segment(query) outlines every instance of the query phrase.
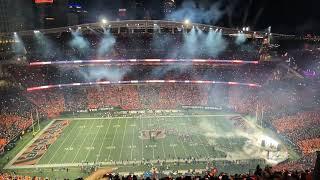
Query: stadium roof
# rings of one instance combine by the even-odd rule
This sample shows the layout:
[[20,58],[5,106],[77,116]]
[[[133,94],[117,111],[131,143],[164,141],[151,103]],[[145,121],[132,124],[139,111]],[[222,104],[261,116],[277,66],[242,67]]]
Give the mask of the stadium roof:
[[[239,29],[222,27],[210,25],[194,23],[177,22],[173,21],[155,20],[127,20],[123,21],[109,21],[77,25],[48,29],[30,30],[26,31],[14,32],[19,34],[21,36],[32,36],[36,32],[40,32],[44,34],[52,34],[66,32],[71,32],[71,30],[87,31],[98,30],[103,30],[103,28],[107,28],[114,29],[119,33],[121,32],[120,29],[125,28],[129,29],[133,34],[137,30],[144,32],[148,32],[148,30],[167,29],[173,33],[177,33],[185,29],[190,29],[196,27],[205,31],[209,31],[210,29],[222,31],[223,35],[236,36],[240,32],[244,34],[249,38],[262,38],[269,34],[267,32],[261,31],[243,31]],[[291,35],[276,34],[272,33],[272,37],[295,37]],[[0,36],[11,36],[13,33],[0,33]]]

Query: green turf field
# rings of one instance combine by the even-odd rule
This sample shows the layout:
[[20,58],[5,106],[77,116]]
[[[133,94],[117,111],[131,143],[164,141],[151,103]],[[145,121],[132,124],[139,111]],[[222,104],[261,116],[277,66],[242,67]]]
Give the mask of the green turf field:
[[[210,116],[201,118],[175,117],[170,117],[160,118],[156,117],[128,118],[100,119],[76,120],[72,120],[69,126],[63,132],[61,136],[48,150],[37,164],[60,164],[71,163],[92,162],[129,161],[154,160],[164,160],[193,157],[198,158],[213,157],[211,158],[223,157],[224,153],[214,150],[212,145],[209,144],[207,138],[198,132],[196,128],[202,120],[210,120],[214,124],[221,124],[218,126],[227,126],[224,116]],[[157,129],[176,129],[179,134],[191,134],[190,141],[184,140],[177,135],[170,134],[161,139],[142,139],[140,131],[143,130]]]
[[[37,161],[34,165],[22,167],[14,164],[14,158],[7,166],[9,169],[24,168],[76,167],[87,164],[100,163],[103,165],[128,165],[139,164],[145,162],[150,162],[165,161],[169,163],[179,160],[183,162],[188,159],[195,159],[200,161],[215,160],[238,159],[264,159],[266,152],[261,151],[261,148],[255,137],[260,136],[264,131],[253,122],[235,114],[231,114],[211,113],[213,114],[157,116],[147,115],[141,116],[101,118],[97,117],[87,118],[76,118],[58,119],[54,122],[65,120],[69,121],[68,125],[64,128],[61,134]],[[158,130],[163,133],[155,138],[150,138],[149,130],[154,131]],[[31,145],[34,141],[38,141],[36,136],[26,148]],[[242,120],[230,120],[234,116]],[[49,124],[43,131],[53,126]],[[27,150],[24,148],[19,155]],[[239,122],[243,124],[234,124]]]

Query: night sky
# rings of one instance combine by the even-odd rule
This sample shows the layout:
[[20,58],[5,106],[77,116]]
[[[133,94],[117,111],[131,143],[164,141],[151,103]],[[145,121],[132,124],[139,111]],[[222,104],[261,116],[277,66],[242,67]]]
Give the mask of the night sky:
[[[244,20],[243,18],[247,11],[248,15],[245,25],[253,27],[258,30],[266,29],[271,24],[273,32],[290,33],[300,34],[303,33],[314,33],[319,34],[320,30],[320,0],[219,0],[194,0],[198,6],[209,8],[214,3],[220,2],[222,11],[225,14],[214,24],[229,27],[231,26],[236,27],[242,27]],[[130,0],[82,0],[81,2],[87,7],[92,17],[96,18],[102,15],[111,16],[116,12],[118,8],[130,6]],[[141,0],[145,2],[145,7],[150,13],[153,19],[164,18],[159,7],[161,0]],[[182,3],[188,0],[176,0],[178,9],[180,8]],[[227,8],[232,9],[232,18],[228,18]],[[258,16],[259,12],[261,16]]]

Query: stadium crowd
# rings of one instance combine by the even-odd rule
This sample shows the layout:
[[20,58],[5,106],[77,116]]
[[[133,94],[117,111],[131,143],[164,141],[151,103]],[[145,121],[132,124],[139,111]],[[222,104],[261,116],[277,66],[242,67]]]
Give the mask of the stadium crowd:
[[307,154],[311,153],[320,148],[319,134],[320,134],[319,128],[320,122],[320,116],[319,109],[315,109],[314,111],[307,111],[295,114],[290,116],[286,116],[278,119],[274,119],[272,122],[278,133],[282,134],[289,139],[295,144],[297,144],[303,153]]
[[29,127],[31,126],[32,122],[33,121],[29,118],[24,118],[16,115],[8,114],[1,114],[0,117],[0,152],[3,152],[4,150],[5,145],[6,145],[12,140],[16,138],[24,131]]
[[[135,172],[128,175],[120,175],[117,173],[110,172],[106,172],[102,170],[94,173],[86,179],[103,180],[107,180],[111,179],[120,180],[133,180],[142,179],[149,180],[153,179],[174,180],[172,179],[181,180],[198,180],[202,179],[217,180],[269,180],[273,180],[277,179],[282,180],[314,180],[313,170],[297,170],[293,171],[283,170],[280,171],[276,170],[272,167],[268,167],[262,168],[258,165],[255,170],[252,174],[248,173],[244,174],[231,174],[223,172],[218,172],[216,168],[213,168],[209,170],[202,172],[189,171],[185,173],[173,175],[167,175],[158,172],[148,173],[141,175],[135,175]],[[0,180],[48,180],[49,178],[34,177],[13,175],[8,173],[0,173]],[[84,178],[77,178],[77,180],[81,180]],[[69,180],[66,177],[65,180]]]

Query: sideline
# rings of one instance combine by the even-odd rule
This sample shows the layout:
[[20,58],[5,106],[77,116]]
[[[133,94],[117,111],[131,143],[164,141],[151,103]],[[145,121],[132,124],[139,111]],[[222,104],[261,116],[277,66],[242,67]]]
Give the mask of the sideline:
[[[150,118],[156,118],[154,117],[161,118],[167,118],[184,117],[220,117],[225,116],[223,117],[236,116],[240,114],[222,114],[220,115],[184,115],[166,116],[142,116],[139,118],[145,118],[143,119]],[[56,120],[84,120],[101,119],[135,119],[140,117],[130,116],[132,117],[125,117],[119,116],[117,117],[107,117],[99,118],[101,117],[79,118],[73,118],[71,117],[67,118],[63,118],[53,119]]]
[[14,162],[24,153],[27,149],[28,148],[45,132],[56,120],[54,119],[52,120],[51,121],[48,125],[47,125],[32,139],[18,154],[5,165],[4,169],[13,169],[10,167],[12,167]]

